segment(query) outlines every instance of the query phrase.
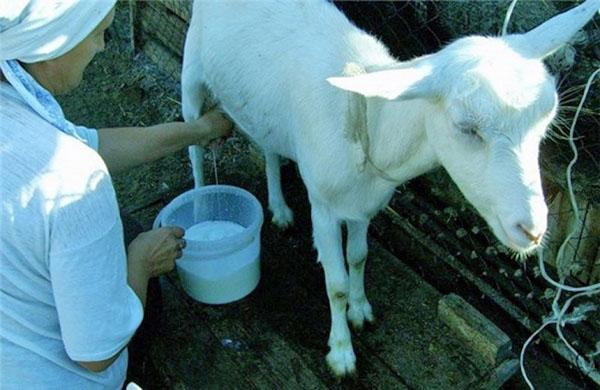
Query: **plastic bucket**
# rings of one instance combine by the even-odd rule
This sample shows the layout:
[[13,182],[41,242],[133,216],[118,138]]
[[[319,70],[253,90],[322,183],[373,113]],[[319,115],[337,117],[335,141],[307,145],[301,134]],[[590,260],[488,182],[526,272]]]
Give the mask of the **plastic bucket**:
[[183,288],[193,298],[206,304],[221,304],[236,301],[248,295],[258,284],[260,277],[260,232],[263,221],[263,213],[261,205],[251,193],[238,187],[223,185],[213,185],[190,190],[176,197],[160,211],[154,223],[154,229],[163,226],[178,226],[186,230],[198,224],[217,221],[234,223],[241,226],[243,230],[221,238],[191,239],[186,235],[187,245],[181,258],[177,260],[176,265]]

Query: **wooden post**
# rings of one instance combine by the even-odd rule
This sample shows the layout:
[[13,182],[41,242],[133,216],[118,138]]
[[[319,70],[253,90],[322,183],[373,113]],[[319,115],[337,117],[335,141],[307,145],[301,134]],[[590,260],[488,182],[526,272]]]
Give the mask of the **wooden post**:
[[136,0],[128,0],[129,16],[129,45],[132,56],[135,55],[136,45],[135,41],[136,25],[136,17],[137,5]]

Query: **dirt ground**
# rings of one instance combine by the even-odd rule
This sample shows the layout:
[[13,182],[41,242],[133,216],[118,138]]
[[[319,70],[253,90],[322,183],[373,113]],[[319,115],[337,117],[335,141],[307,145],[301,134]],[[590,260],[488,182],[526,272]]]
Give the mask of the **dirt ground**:
[[[174,274],[163,281],[164,297],[171,299],[165,309],[169,314],[160,327],[174,330],[154,346],[152,358],[144,362],[145,388],[172,388],[225,387],[278,388],[284,385],[300,388],[372,388],[453,388],[450,383],[458,383],[463,379],[450,377],[455,372],[448,368],[448,376],[436,382],[433,370],[442,366],[436,357],[444,354],[434,348],[443,344],[444,334],[436,334],[434,326],[427,332],[417,330],[428,326],[414,319],[420,305],[434,306],[439,293],[424,284],[422,300],[408,296],[402,308],[394,297],[405,289],[413,289],[422,282],[400,263],[390,266],[378,261],[373,264],[388,281],[382,284],[372,273],[368,282],[379,287],[374,297],[381,309],[380,326],[363,337],[355,337],[362,377],[340,385],[325,370],[324,359],[329,318],[321,268],[314,261],[316,254],[310,245],[310,223],[305,192],[291,163],[282,172],[292,179],[284,183],[284,192],[290,194],[297,216],[296,225],[288,232],[279,232],[268,224],[268,213],[263,234],[268,238],[261,284],[246,302],[220,307],[204,307],[182,296]],[[84,82],[78,90],[59,99],[67,117],[75,123],[99,128],[153,124],[181,118],[178,83],[162,74],[142,56],[132,54],[124,31],[112,27],[107,50],[88,68]],[[164,203],[156,200],[158,194],[176,194],[190,187],[191,170],[185,150],[173,155],[113,177],[120,205],[148,228]],[[266,188],[262,176],[263,161],[256,149],[243,136],[234,134],[217,153],[217,170],[221,182],[250,189],[265,206]],[[532,375],[549,385],[561,382],[561,388],[578,388],[553,368],[548,369],[544,364],[532,366]],[[209,158],[205,173],[209,184],[215,181]],[[402,366],[406,372],[418,367],[423,370],[413,372],[414,379],[406,380],[401,372]],[[517,375],[505,388],[524,388]],[[223,340],[241,341],[234,350],[224,345]],[[377,248],[375,258],[385,260],[390,254]],[[207,346],[194,350],[189,343]],[[394,340],[396,347],[386,345],[388,339]],[[534,360],[544,354],[533,351]],[[160,358],[174,361],[160,363]]]

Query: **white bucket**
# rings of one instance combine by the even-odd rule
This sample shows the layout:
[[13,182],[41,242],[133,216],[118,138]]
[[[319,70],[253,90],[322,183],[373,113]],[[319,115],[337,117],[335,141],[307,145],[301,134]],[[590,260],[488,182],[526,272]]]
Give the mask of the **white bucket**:
[[222,221],[231,222],[242,226],[243,230],[222,238],[202,240],[186,238],[187,245],[182,256],[176,263],[179,276],[185,291],[193,298],[206,304],[221,304],[236,301],[248,295],[258,284],[260,277],[260,232],[263,221],[263,213],[261,205],[255,197],[247,191],[237,187],[222,185],[213,185],[190,190],[173,199],[158,215],[154,223],[154,229],[163,226],[177,226],[187,229],[200,223],[214,221]]

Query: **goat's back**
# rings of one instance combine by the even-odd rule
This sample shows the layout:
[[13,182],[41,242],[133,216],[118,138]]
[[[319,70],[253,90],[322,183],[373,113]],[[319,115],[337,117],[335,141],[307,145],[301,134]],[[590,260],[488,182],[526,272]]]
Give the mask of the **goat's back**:
[[[194,48],[191,54],[186,46],[183,72],[198,72],[204,84],[212,91],[223,107],[242,129],[265,148],[298,161],[300,155],[304,156],[303,147],[319,154],[319,147],[328,148],[327,153],[336,153],[331,148],[341,146],[347,108],[347,94],[327,84],[326,78],[341,74],[346,63],[355,62],[365,66],[387,64],[393,61],[386,48],[375,39],[354,26],[332,4],[321,1],[290,2],[286,1],[227,1],[223,2],[195,1],[188,39],[193,39]],[[339,138],[338,146],[332,146],[331,141]]]

